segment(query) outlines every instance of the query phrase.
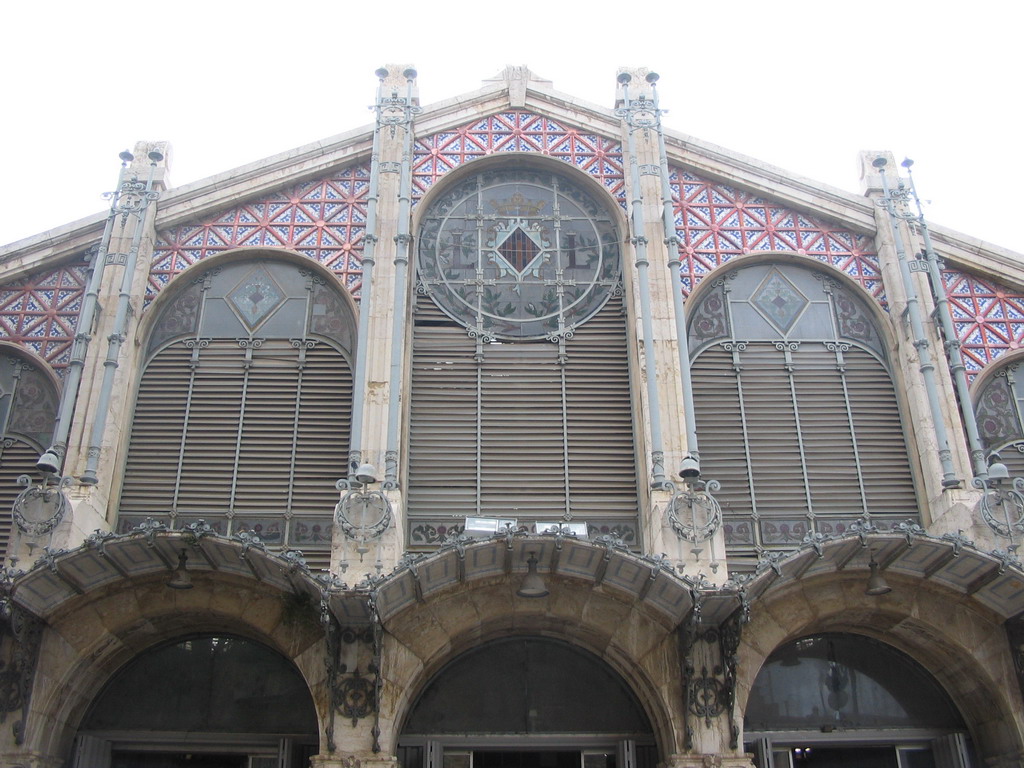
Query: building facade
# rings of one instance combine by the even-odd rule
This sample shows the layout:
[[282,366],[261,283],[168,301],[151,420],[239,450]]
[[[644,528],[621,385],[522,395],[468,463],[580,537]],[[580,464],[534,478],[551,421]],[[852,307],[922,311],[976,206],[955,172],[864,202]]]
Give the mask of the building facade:
[[145,142],[125,154],[109,213],[0,248],[0,498],[5,506],[0,685],[1,762],[26,768],[301,768],[577,768],[872,766],[1016,766],[1024,764],[1024,572],[1017,552],[1024,522],[1024,385],[1016,374],[1024,331],[1024,271],[1018,255],[924,222],[908,170],[885,152],[863,152],[861,195],[821,187],[663,127],[654,73],[620,70],[612,109],[578,102],[524,68],[510,67],[472,94],[421,107],[412,68],[379,69],[375,124],[181,188],[167,187],[167,146]]

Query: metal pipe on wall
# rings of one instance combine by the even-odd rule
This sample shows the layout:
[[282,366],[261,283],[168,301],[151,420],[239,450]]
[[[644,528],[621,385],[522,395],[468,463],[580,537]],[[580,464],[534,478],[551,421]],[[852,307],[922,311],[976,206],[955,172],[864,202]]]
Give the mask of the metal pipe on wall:
[[366,390],[366,369],[368,329],[371,315],[372,289],[377,239],[377,208],[379,193],[380,164],[379,160],[383,89],[384,80],[388,73],[386,69],[381,68],[374,73],[379,77],[375,106],[375,122],[371,149],[369,186],[367,196],[367,214],[363,254],[361,260],[362,276],[353,380],[353,394],[349,460],[346,475],[349,482],[353,481],[356,470],[362,462],[362,432],[364,412],[364,401]]
[[898,263],[907,301],[906,311],[911,327],[913,345],[918,352],[920,372],[923,378],[938,445],[938,454],[943,474],[941,483],[943,488],[954,488],[960,486],[960,480],[956,475],[935,379],[935,371],[921,315],[917,292],[912,279],[899,222],[900,217],[896,211],[885,170],[887,159],[878,156],[872,163],[878,171],[883,185],[883,202],[890,221]]
[[635,251],[635,264],[637,271],[643,339],[643,344],[651,441],[652,488],[663,488],[667,483],[664,468],[664,453],[662,443],[659,402],[650,300],[649,275],[649,263],[642,206],[643,202],[634,133],[641,127],[636,120],[636,111],[629,97],[629,83],[632,77],[626,72],[619,74],[618,80],[623,90],[623,108],[617,111],[627,122],[627,138],[632,194],[630,214],[633,232],[632,240]]
[[79,316],[66,378],[59,402],[58,411],[50,446],[40,457],[37,466],[43,472],[58,474],[62,471],[65,458],[70,427],[97,311],[99,294],[115,220],[121,212],[119,206],[128,165],[134,158],[128,151],[119,154],[121,166],[115,191],[110,193],[111,204],[99,245],[92,261],[92,272]]
[[150,204],[159,195],[152,188],[157,163],[163,159],[162,153],[154,150],[149,153],[150,165],[149,175],[143,190],[134,192],[139,196],[137,207],[130,211],[126,210],[124,215],[133,215],[135,220],[131,243],[125,262],[112,333],[108,338],[108,347],[101,386],[97,402],[91,437],[87,452],[87,463],[85,471],[80,479],[83,484],[94,485],[98,483],[98,470],[102,441],[105,430],[116,370],[119,366],[120,349],[126,338],[127,322],[131,307],[130,302],[138,257],[146,217]]
[[411,174],[413,135],[413,115],[417,109],[413,103],[413,88],[416,70],[408,69],[403,72],[407,80],[407,90],[403,107],[404,139],[399,191],[398,232],[396,236],[394,307],[389,385],[388,425],[385,458],[385,476],[383,488],[394,489],[398,487],[399,428],[401,399],[398,395],[402,386],[402,365],[406,332],[406,305],[409,256],[412,237],[410,233],[411,199]]
[[929,230],[916,189],[911,171],[912,161],[906,158],[902,164],[907,170],[910,183],[910,193],[914,198],[918,215],[912,218],[921,231],[931,288],[936,306],[936,313],[940,323],[945,341],[944,345],[948,363],[958,397],[958,402],[967,437],[974,475],[979,478],[988,478],[988,469],[973,407],[966,375],[966,370],[960,350],[961,345],[954,326],[945,287],[940,270],[938,257],[933,247]]
[[679,240],[675,226],[667,154],[656,85],[658,78],[657,74],[651,73],[646,77],[652,88],[659,156],[659,171],[663,210],[664,241],[668,251],[668,265],[672,278],[672,293],[678,349],[679,365],[686,426],[686,454],[680,472],[685,476],[700,476],[698,441],[695,422],[695,415],[682,280],[680,272]]

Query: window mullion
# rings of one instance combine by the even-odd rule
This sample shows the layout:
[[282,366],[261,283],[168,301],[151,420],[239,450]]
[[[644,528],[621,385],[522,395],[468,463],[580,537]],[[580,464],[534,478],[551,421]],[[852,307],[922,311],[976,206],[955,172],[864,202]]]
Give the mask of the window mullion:
[[799,401],[797,396],[792,353],[799,350],[799,341],[777,341],[774,346],[784,354],[784,367],[788,380],[793,407],[794,421],[801,466],[801,473],[804,489],[804,494],[807,506],[807,516],[813,531],[815,515],[812,502],[810,478],[800,415]]
[[843,353],[850,349],[850,344],[843,342],[826,342],[825,347],[836,354],[836,367],[843,390],[844,404],[850,429],[852,447],[857,478],[858,488],[863,512],[866,517],[870,515],[867,499],[864,476],[861,461],[855,423],[853,416],[845,359]]
[[196,371],[200,364],[200,350],[209,346],[210,339],[197,338],[184,340],[184,346],[192,351],[189,363],[189,372],[183,422],[176,465],[176,472],[171,509],[172,515],[176,515],[182,477],[188,437],[190,429],[190,417],[195,387]]
[[742,364],[740,353],[747,348],[747,342],[741,341],[722,342],[722,347],[732,355],[733,369],[735,373],[743,441],[743,451],[749,490],[751,507],[752,529],[756,545],[761,546],[761,533],[758,525],[759,515],[757,507],[756,487],[753,474],[752,452],[751,450],[742,373]]
[[235,510],[235,504],[237,492],[237,481],[239,472],[241,449],[243,439],[250,372],[253,365],[253,350],[262,347],[263,339],[241,339],[237,340],[238,344],[245,352],[243,365],[242,386],[234,455],[233,460],[232,474],[228,512],[229,517],[233,517]]

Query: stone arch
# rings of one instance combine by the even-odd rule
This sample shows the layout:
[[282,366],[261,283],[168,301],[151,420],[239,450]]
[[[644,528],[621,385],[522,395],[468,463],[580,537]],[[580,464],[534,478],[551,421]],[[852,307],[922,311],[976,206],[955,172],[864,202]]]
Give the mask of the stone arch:
[[395,749],[410,712],[427,686],[448,663],[491,641],[512,637],[554,639],[595,657],[617,675],[636,698],[649,720],[662,758],[683,750],[682,715],[679,709],[682,691],[676,634],[672,627],[650,615],[641,604],[611,590],[566,579],[549,579],[551,596],[537,601],[516,597],[520,576],[483,580],[437,595],[385,622],[385,651],[394,663],[385,667],[381,723],[389,723],[394,732],[382,734],[384,750]]
[[96,590],[64,604],[47,622],[39,655],[49,662],[37,670],[26,731],[26,746],[45,755],[64,757],[69,754],[80,724],[101,689],[125,664],[150,649],[190,635],[220,633],[231,634],[260,643],[293,663],[308,689],[316,711],[321,747],[329,712],[329,697],[325,680],[323,632],[319,624],[319,607],[294,593],[283,592],[270,585],[234,575],[198,571],[193,576],[194,589],[184,591],[167,589],[167,573],[163,571]]
[[973,397],[977,397],[980,392],[994,375],[1002,368],[1007,365],[1024,361],[1024,348],[1012,351],[1008,351],[994,360],[990,361],[983,369],[977,372],[970,386],[970,390]]
[[1009,764],[996,761],[1018,759],[1024,752],[1024,732],[1021,727],[1024,706],[1014,686],[1005,683],[1016,678],[1001,618],[972,598],[915,577],[888,570],[886,576],[894,591],[881,597],[866,596],[864,571],[856,570],[787,581],[769,589],[752,604],[750,623],[744,628],[739,654],[736,706],[740,716],[745,709],[752,686],[765,660],[775,649],[797,638],[830,631],[862,635],[884,642],[918,661],[951,697],[968,726],[980,757],[998,765]]

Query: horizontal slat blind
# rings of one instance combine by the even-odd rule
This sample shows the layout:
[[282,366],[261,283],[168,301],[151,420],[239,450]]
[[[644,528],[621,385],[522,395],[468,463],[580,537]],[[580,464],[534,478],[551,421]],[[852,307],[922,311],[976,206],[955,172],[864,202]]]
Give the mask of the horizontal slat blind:
[[0,436],[0,553],[5,553],[12,536],[13,522],[12,510],[15,499],[25,488],[17,484],[17,478],[24,473],[34,478],[38,475],[35,466],[40,454],[38,449],[20,440],[14,439],[5,440]]
[[446,317],[427,296],[417,301],[413,353],[409,472],[409,513],[412,526],[419,520],[454,520],[469,515],[518,518],[522,521],[560,519],[567,511],[590,522],[605,516],[637,516],[637,488],[625,329],[620,299],[614,299],[595,317],[582,326],[566,344],[567,364],[558,363],[559,345],[546,341],[483,344],[483,361],[475,361],[476,344],[463,327]]
[[626,333],[621,298],[615,298],[598,314],[579,328],[567,345],[569,360],[566,370],[569,473],[573,514],[586,519],[597,518],[605,514],[637,514],[637,484]]
[[844,526],[865,513],[890,520],[917,516],[917,505],[894,385],[881,363],[870,352],[851,346],[839,355],[822,342],[804,342],[788,353],[771,342],[751,342],[735,354],[741,371],[735,371],[734,353],[717,344],[703,351],[693,362],[692,373],[698,433],[704,476],[722,481],[720,497],[734,548],[741,551],[757,546],[794,546],[808,527],[835,532],[831,519]]
[[136,405],[120,507],[121,515],[164,515],[173,511],[184,518],[231,519],[217,525],[223,533],[255,529],[268,544],[301,548],[312,565],[327,565],[328,555],[314,553],[329,548],[331,519],[338,496],[333,484],[346,466],[351,416],[352,378],[347,358],[324,341],[308,349],[298,348],[287,340],[266,340],[248,356],[236,340],[218,339],[201,348],[193,366],[193,351],[180,342],[168,346],[152,359],[143,374]]

